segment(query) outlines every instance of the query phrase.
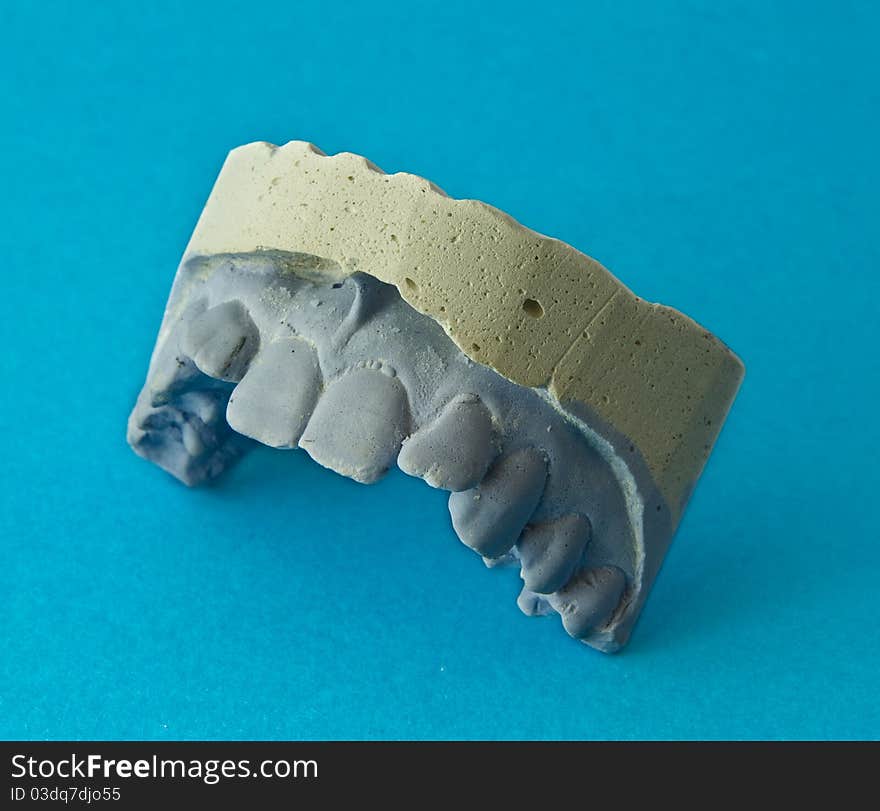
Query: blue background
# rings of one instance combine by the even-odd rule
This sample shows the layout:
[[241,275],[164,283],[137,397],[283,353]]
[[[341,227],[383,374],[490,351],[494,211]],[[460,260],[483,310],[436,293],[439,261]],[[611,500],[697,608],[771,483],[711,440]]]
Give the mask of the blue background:
[[[0,208],[3,292],[0,302],[0,533],[0,736],[31,738],[728,738],[871,737],[880,732],[877,491],[878,153],[877,3],[675,2],[443,3],[4,3],[0,8]],[[398,473],[369,489],[318,468],[302,453],[255,452],[216,485],[191,492],[128,450],[125,420],[141,383],[176,265],[226,152],[239,143],[310,139],[326,151],[356,150],[389,171],[406,170],[429,176],[455,197],[478,197],[595,255],[641,295],[685,310],[723,338],[747,363],[746,381],[628,650],[612,658],[568,640],[557,621],[526,619],[516,610],[517,573],[489,571],[451,533],[443,494]]]

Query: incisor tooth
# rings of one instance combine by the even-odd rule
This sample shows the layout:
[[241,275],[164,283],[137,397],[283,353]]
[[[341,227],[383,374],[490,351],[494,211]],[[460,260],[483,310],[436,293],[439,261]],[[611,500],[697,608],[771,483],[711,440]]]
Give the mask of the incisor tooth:
[[226,414],[227,420],[233,429],[271,447],[292,448],[296,446],[310,417],[320,390],[321,376],[315,351],[304,339],[293,337],[278,339],[263,347],[230,397]]
[[240,301],[229,301],[206,310],[189,323],[182,342],[182,349],[202,372],[210,377],[231,382],[240,381],[259,345],[259,332]]

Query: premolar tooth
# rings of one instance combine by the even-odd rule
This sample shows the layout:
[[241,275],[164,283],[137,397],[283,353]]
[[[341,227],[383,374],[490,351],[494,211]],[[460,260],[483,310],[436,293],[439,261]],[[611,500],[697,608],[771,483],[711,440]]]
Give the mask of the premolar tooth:
[[276,340],[263,347],[230,397],[226,415],[228,423],[234,430],[272,447],[291,448],[297,445],[316,403],[321,383],[321,375],[316,353],[312,346],[301,338],[291,337]]
[[570,513],[555,520],[528,526],[517,544],[522,566],[522,575],[526,588],[540,594],[549,594],[562,588],[577,568],[590,537],[590,524],[586,517],[578,513]]
[[626,585],[626,577],[620,569],[614,566],[603,566],[586,569],[576,575],[565,587],[548,598],[553,608],[560,613],[565,629],[573,638],[582,639],[607,622],[619,604]]
[[404,441],[397,463],[405,473],[422,478],[433,487],[454,491],[461,491],[475,487],[483,478],[494,454],[491,415],[478,396],[466,393],[448,404],[434,421]]
[[259,345],[259,332],[244,306],[238,301],[229,301],[210,308],[193,319],[186,328],[181,344],[182,349],[202,372],[210,377],[236,383],[242,378]]
[[495,558],[505,554],[514,544],[540,501],[547,475],[547,465],[544,455],[534,448],[523,448],[499,459],[479,486],[465,491],[453,493],[448,502],[454,528],[462,542],[485,557]]
[[407,394],[399,379],[374,368],[354,368],[330,383],[318,402],[299,443],[316,462],[363,483],[371,483],[379,479],[392,464],[409,429],[410,415]]

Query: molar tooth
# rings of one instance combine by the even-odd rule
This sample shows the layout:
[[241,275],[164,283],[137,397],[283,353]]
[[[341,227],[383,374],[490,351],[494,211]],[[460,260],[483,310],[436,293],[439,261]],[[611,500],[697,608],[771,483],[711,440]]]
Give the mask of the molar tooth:
[[591,530],[589,520],[580,513],[570,513],[554,520],[528,526],[525,530],[517,545],[522,565],[522,575],[526,588],[540,594],[549,594],[562,588],[571,577],[579,563],[590,537]]
[[560,613],[566,632],[574,638],[583,639],[607,622],[619,604],[626,585],[626,576],[617,566],[602,566],[583,570],[579,573],[561,590],[549,596],[550,605]]
[[259,346],[259,332],[243,304],[235,300],[217,305],[196,316],[185,329],[181,344],[182,349],[202,372],[210,377],[232,382],[239,382]]
[[272,447],[283,448],[295,448],[315,407],[321,384],[321,374],[316,353],[312,346],[300,337],[277,339],[261,349],[230,397],[226,415],[229,425],[236,431]]
[[541,595],[534,592],[524,586],[517,599],[517,605],[524,614],[529,617],[542,616],[552,613],[552,609],[545,598]]
[[400,380],[377,369],[361,367],[352,369],[329,384],[320,399],[298,443],[316,462],[363,483],[371,483],[379,479],[393,463],[410,425],[410,414],[407,394]]
[[430,486],[452,491],[462,491],[475,487],[485,475],[494,455],[491,414],[477,395],[466,394],[458,397],[448,404],[434,421],[405,440],[398,458],[398,465],[407,474],[423,478]]
[[485,557],[494,558],[504,555],[514,544],[540,501],[547,475],[547,465],[544,455],[534,448],[524,448],[504,456],[496,462],[480,485],[469,490],[454,493],[450,496],[449,505],[453,526],[461,541]]

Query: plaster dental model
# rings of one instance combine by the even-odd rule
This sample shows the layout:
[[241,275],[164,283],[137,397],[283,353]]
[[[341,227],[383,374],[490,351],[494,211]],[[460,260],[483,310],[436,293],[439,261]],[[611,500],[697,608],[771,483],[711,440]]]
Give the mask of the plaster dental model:
[[460,539],[492,565],[508,561],[520,566],[524,585],[517,604],[528,615],[558,613],[568,634],[606,652],[624,645],[742,379],[743,364],[723,343],[677,311],[641,300],[594,260],[559,241],[534,233],[484,202],[452,199],[431,183],[412,174],[386,174],[363,158],[349,153],[327,156],[308,143],[294,141],[282,147],[256,142],[230,152],[183,257],[169,299],[143,390],[129,420],[128,439],[135,451],[192,486],[218,474],[255,441],[277,448],[302,448],[318,463],[363,483],[375,482],[393,465],[448,492],[452,524]]

